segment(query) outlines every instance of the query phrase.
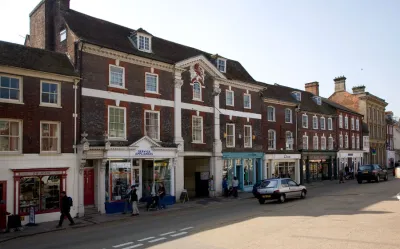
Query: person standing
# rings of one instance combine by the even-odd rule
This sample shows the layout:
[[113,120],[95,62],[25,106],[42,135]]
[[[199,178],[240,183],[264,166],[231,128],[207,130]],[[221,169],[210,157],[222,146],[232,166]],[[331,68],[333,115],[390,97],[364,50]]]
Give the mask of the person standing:
[[239,182],[236,176],[233,178],[232,185],[233,191],[233,195],[236,199],[238,196],[238,190]]
[[161,210],[161,208],[165,209],[166,207],[166,205],[164,203],[165,192],[165,188],[163,184],[164,183],[159,183],[158,193],[159,199],[158,205]]
[[228,197],[228,184],[226,176],[225,178],[224,176],[222,184],[223,192],[225,197]]
[[129,188],[125,196],[124,195],[125,204],[124,202],[125,206],[124,204],[124,210],[122,214],[126,214],[128,211],[128,205],[132,204],[130,202],[130,195],[132,190],[132,186],[134,185],[132,185],[130,190]]
[[132,207],[132,216],[138,216],[139,214],[139,210],[137,204],[138,200],[137,191],[135,185],[132,185],[131,188],[130,196],[130,200]]
[[72,205],[72,198],[67,196],[65,191],[63,191],[61,192],[60,209],[61,209],[60,211],[61,213],[59,223],[57,227],[58,228],[62,227],[63,222],[65,217],[67,217],[70,222],[70,226],[75,225],[75,223],[72,218],[70,214],[70,210]]

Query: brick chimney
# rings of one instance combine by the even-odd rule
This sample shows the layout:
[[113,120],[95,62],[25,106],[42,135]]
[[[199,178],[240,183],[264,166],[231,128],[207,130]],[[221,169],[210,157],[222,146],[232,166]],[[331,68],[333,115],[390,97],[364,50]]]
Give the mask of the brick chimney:
[[315,81],[316,82],[306,83],[305,86],[305,91],[309,92],[317,96],[319,96],[319,82]]
[[341,76],[334,78],[335,86],[335,92],[339,92],[346,91],[346,77],[342,76]]
[[352,88],[353,92],[353,94],[358,94],[365,93],[365,88],[367,87],[363,86],[356,86]]

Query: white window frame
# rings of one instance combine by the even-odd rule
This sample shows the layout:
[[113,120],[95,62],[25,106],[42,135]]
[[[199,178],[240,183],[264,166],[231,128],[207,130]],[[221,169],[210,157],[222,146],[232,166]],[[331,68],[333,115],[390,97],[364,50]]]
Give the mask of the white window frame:
[[[40,123],[40,153],[46,154],[57,153],[61,153],[61,122],[53,121],[49,121],[41,120]],[[56,124],[57,126],[57,151],[43,151],[42,148],[42,142],[43,138],[42,129],[42,124]]]
[[328,137],[328,150],[333,150],[333,137]]
[[[61,83],[59,82],[45,80],[41,80],[40,83],[40,106],[53,107],[61,107]],[[43,83],[54,84],[58,85],[57,86],[57,103],[55,104],[51,103],[47,103],[43,102],[42,98],[43,90]]]
[[[20,154],[22,153],[23,141],[23,121],[21,120],[16,119],[0,118],[0,121],[7,122],[14,122],[18,123],[19,134],[18,137],[18,144],[19,146],[17,151],[0,151],[0,154]],[[17,136],[4,135],[0,135],[0,137],[15,137]]]
[[[285,123],[292,123],[293,121],[292,114],[292,110],[289,108],[285,108]],[[289,120],[290,118],[289,122],[287,119],[287,115],[289,115]]]
[[333,130],[333,122],[332,118],[328,118],[328,130]]
[[353,133],[351,140],[351,145],[352,145],[351,149],[355,149],[356,143],[354,134]]
[[344,126],[346,130],[347,128],[348,130],[349,126],[348,120],[349,122],[348,117],[346,114],[344,121]]
[[343,128],[343,116],[341,113],[339,116],[339,128]]
[[[244,147],[247,148],[252,148],[252,126],[250,125],[244,125]],[[246,128],[249,128],[249,134],[246,134]],[[249,140],[249,144],[246,144],[246,136]]]
[[[235,124],[229,123],[227,123],[226,126],[226,147],[229,148],[234,148],[235,146],[235,142],[236,138],[235,133]],[[232,130],[233,134],[231,136],[228,132],[228,126],[232,126]],[[230,137],[232,137],[232,144],[228,144],[228,137],[232,136]]]
[[347,133],[345,136],[345,140],[344,143],[346,144],[344,144],[346,149],[350,148],[349,147],[349,141]]
[[[267,109],[267,120],[270,122],[275,122],[276,120],[276,110],[274,106],[268,106]],[[270,107],[273,111],[272,119],[270,119],[269,113]]]
[[[202,101],[202,85],[198,82],[197,81],[193,83],[192,86],[192,95],[193,95],[192,99],[198,101]],[[200,97],[198,99],[195,95],[195,85],[198,85],[199,87],[200,92],[199,93]]]
[[[145,93],[158,94],[159,94],[159,76],[158,74],[146,72],[145,75]],[[147,76],[155,76],[156,78],[156,91],[152,91],[147,89]]]
[[[234,106],[234,91],[232,90],[228,90],[227,88],[226,93],[226,105],[229,106]],[[228,101],[228,93],[231,93],[232,95],[232,104],[229,104]]]
[[356,149],[360,149],[360,137],[361,136],[357,135],[356,140]]
[[[144,117],[144,127],[145,135],[156,141],[160,141],[160,113],[159,111],[145,110]],[[146,117],[147,113],[154,113],[158,115],[158,132],[157,130],[158,137],[156,138],[154,138],[148,135],[147,132],[147,119]]]
[[326,126],[325,117],[321,117],[320,120],[320,129],[322,130],[326,130]]
[[1,81],[1,77],[5,77],[17,79],[19,80],[19,98],[17,100],[11,99],[6,99],[0,98],[0,102],[8,103],[23,104],[23,78],[18,76],[11,75],[5,74],[1,74],[0,72],[0,83]]
[[[293,150],[294,144],[293,132],[289,131],[286,131],[285,134],[286,150]],[[292,142],[290,143],[288,142],[288,138],[289,138],[288,134],[290,134],[290,137]]]
[[355,130],[355,122],[354,117],[351,117],[351,130]]
[[317,135],[314,135],[313,138],[313,150],[319,150],[319,139]]
[[315,98],[317,105],[321,105],[322,103],[322,101],[320,97],[315,97]]
[[[276,131],[272,129],[269,129],[267,134],[268,136],[268,150],[276,150]],[[269,136],[270,132],[273,132],[273,147],[274,148],[270,147],[270,138]]]
[[[217,68],[220,72],[225,73],[226,73],[227,60],[222,58],[218,58],[217,61]],[[220,62],[223,62],[223,69],[221,70],[220,66]]]
[[[243,105],[245,109],[251,109],[251,94],[248,93],[244,93],[243,98]],[[245,97],[249,97],[249,106],[245,106]]]
[[60,31],[60,42],[62,42],[66,40],[67,38],[67,33],[66,29],[64,29]]
[[[116,141],[125,140],[127,139],[127,121],[126,108],[124,107],[113,106],[109,105],[108,107],[107,120],[107,131],[108,139],[111,140],[118,140]],[[110,137],[110,109],[112,108],[119,109],[123,109],[124,111],[124,136],[122,137]]]
[[344,138],[342,134],[340,134],[339,137],[339,147],[340,149],[344,147]]
[[[308,119],[308,115],[306,114],[302,114],[302,126],[303,128],[307,128],[308,130],[308,122],[309,124]],[[306,118],[306,120],[303,119]],[[307,125],[304,125],[305,124]]]
[[[142,34],[138,34],[137,41],[137,46],[138,50],[145,52],[151,52],[152,50],[152,40],[151,36]],[[144,46],[142,49],[140,46],[140,39],[143,38]],[[146,38],[148,39],[149,43],[149,47],[150,48],[146,49]]]
[[318,129],[318,117],[317,116],[313,116],[313,129]]
[[[111,64],[109,64],[109,85],[108,85],[109,87],[125,89],[125,68],[123,67]],[[111,78],[111,73],[112,67],[118,68],[123,70],[122,75],[122,86],[117,85],[113,84],[112,85]]]
[[301,101],[301,92],[296,91],[292,93],[294,94],[292,95],[294,95],[296,100],[299,101]]
[[359,119],[357,117],[356,122],[356,131],[359,131],[360,125]]
[[[204,126],[203,117],[201,116],[197,116],[193,115],[192,118],[192,143],[198,143],[202,144],[204,140]],[[201,124],[201,140],[194,140],[194,135],[193,137],[194,133],[194,121],[195,119],[199,119]]]
[[327,142],[327,140],[325,136],[323,136],[322,135],[320,144],[321,150],[326,150]]
[[[304,150],[308,150],[308,145],[309,141],[308,136],[304,135],[303,134],[302,141],[302,149]],[[304,141],[306,141],[306,145],[305,147]]]

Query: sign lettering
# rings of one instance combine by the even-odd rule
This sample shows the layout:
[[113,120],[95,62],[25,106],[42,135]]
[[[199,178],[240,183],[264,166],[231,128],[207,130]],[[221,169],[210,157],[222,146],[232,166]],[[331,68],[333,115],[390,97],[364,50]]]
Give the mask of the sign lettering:
[[290,155],[286,155],[285,153],[284,157],[285,159],[288,158],[290,159],[291,158]]
[[137,156],[153,156],[153,152],[150,150],[136,150],[138,151],[134,154]]
[[36,172],[20,172],[19,175],[22,176],[44,176],[55,175],[59,175],[63,173],[60,171],[38,171]]

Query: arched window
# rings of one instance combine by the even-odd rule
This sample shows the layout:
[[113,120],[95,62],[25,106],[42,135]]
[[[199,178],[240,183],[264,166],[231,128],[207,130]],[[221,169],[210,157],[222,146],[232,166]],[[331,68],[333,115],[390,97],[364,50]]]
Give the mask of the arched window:
[[276,134],[274,130],[269,130],[268,133],[268,149],[271,150],[275,150],[276,148]]
[[193,99],[196,100],[202,100],[202,97],[201,86],[199,82],[194,82],[193,85]]

